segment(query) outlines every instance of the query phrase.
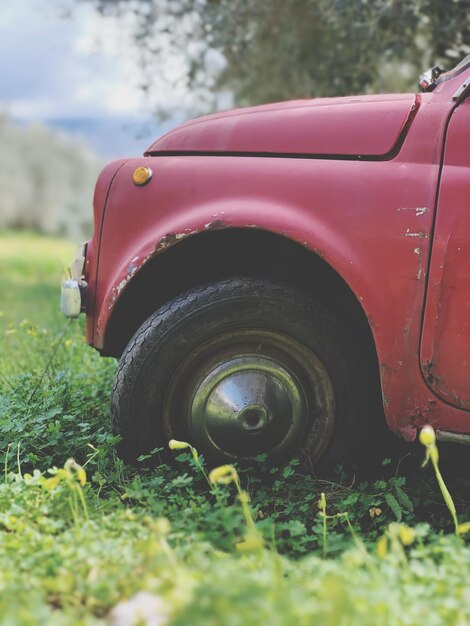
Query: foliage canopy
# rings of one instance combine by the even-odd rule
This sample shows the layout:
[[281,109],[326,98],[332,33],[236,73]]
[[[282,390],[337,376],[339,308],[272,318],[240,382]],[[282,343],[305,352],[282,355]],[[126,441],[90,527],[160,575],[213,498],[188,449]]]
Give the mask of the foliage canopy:
[[[224,91],[232,94],[235,103],[243,105],[314,96],[335,96],[365,92],[414,89],[421,71],[432,65],[440,64],[449,69],[470,50],[470,1],[465,0],[258,0],[111,0],[90,0],[102,13],[132,20],[134,39],[143,69],[142,87],[150,95],[164,82],[183,83],[197,95],[198,102],[207,108],[218,105],[217,95]],[[181,62],[180,71],[175,73],[172,61],[177,57]]]

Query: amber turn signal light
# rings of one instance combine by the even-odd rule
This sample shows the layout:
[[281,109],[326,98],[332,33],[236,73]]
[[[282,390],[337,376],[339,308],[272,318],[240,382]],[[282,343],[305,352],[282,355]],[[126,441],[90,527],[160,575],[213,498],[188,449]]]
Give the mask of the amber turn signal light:
[[136,169],[133,174],[133,181],[136,185],[140,186],[144,185],[149,182],[152,177],[152,170],[148,167],[141,166]]

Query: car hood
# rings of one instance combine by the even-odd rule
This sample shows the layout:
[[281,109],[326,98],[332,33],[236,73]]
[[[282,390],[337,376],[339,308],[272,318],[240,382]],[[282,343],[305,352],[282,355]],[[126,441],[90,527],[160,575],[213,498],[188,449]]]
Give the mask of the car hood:
[[182,124],[153,143],[145,154],[150,155],[181,153],[201,154],[245,154],[331,155],[383,157],[392,152],[402,139],[419,103],[419,97],[414,94],[397,94],[336,98],[322,98],[273,104],[234,110],[202,117]]

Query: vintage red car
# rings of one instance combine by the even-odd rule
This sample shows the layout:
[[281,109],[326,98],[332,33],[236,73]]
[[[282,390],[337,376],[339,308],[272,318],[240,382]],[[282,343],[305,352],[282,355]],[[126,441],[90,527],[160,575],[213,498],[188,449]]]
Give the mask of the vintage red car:
[[[121,358],[112,395],[111,413],[114,430],[122,436],[121,452],[129,460],[174,438],[189,441],[212,462],[252,461],[261,455],[273,462],[300,453],[321,469],[344,459],[384,414],[391,429],[407,440],[414,440],[420,427],[431,423],[442,440],[470,442],[470,98],[470,60],[469,56],[450,72],[433,71],[422,79],[423,93],[304,100],[229,111],[186,122],[159,139],[140,157],[110,163],[99,176],[94,197],[94,234],[73,265],[73,279],[63,285],[63,311],[71,317],[87,311],[87,341],[102,354]],[[372,399],[381,386],[382,404],[378,412]]]

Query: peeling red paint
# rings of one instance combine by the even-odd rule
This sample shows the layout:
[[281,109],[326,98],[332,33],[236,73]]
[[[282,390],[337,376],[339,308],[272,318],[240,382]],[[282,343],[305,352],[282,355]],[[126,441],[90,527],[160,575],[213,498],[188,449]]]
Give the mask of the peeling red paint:
[[424,232],[411,232],[409,228],[408,228],[403,236],[408,237],[422,239],[428,239],[429,235],[428,233]]
[[207,223],[200,229],[192,229],[188,228],[181,232],[176,233],[170,232],[160,239],[155,247],[155,253],[159,253],[164,250],[172,246],[181,240],[193,235],[197,234],[203,230],[208,231],[220,230],[227,227],[222,220],[214,220]]
[[436,412],[439,407],[438,401],[434,398],[428,398],[422,407],[421,406],[417,406],[412,410],[408,412],[408,419],[412,421],[413,425],[418,428],[422,428],[425,424],[430,424],[437,428],[438,424],[437,416]]
[[[219,220],[214,220],[204,225],[205,230],[210,230],[208,231],[215,230],[219,230],[225,228],[226,226],[223,221]],[[255,226],[250,224],[250,228],[251,227]]]
[[167,233],[157,244],[155,248],[155,252],[157,253],[175,244],[176,243],[178,239],[176,234],[174,233]]
[[431,360],[426,362],[424,366],[425,376],[426,380],[431,387],[439,391],[446,397],[451,399],[454,404],[464,409],[470,409],[470,399],[463,398],[454,392],[454,390],[447,386],[442,376],[437,372],[435,363]]

